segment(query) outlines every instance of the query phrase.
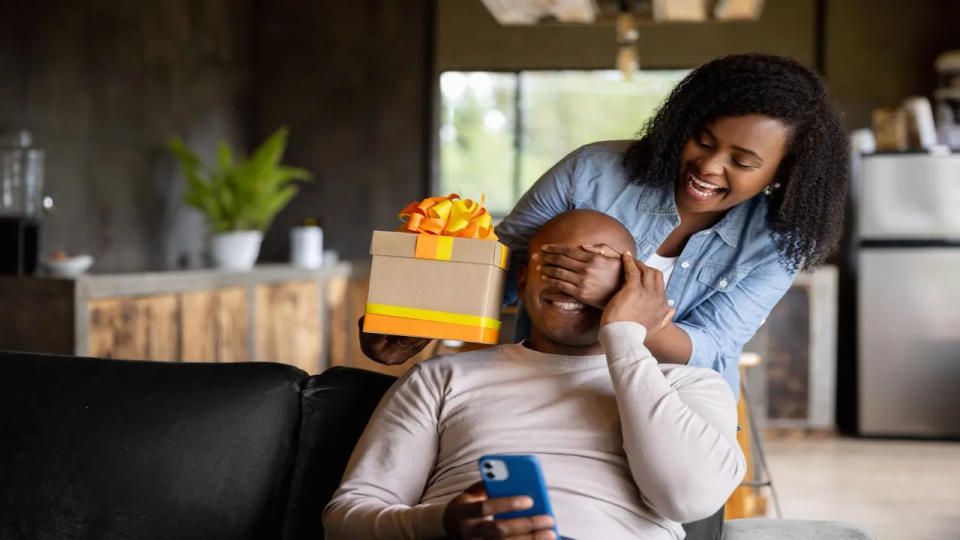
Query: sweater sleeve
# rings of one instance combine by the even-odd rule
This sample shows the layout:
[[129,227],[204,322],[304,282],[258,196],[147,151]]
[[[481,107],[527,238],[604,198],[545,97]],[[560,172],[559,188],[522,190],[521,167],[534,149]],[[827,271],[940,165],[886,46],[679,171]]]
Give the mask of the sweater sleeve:
[[656,512],[668,519],[679,522],[687,522],[707,517],[720,508],[742,479],[746,470],[745,459],[736,439],[737,410],[733,395],[724,380],[714,372],[680,366],[670,368],[687,370],[671,384],[643,343],[647,330],[638,323],[624,321],[608,324],[601,329],[599,337],[605,351],[619,411],[624,449],[632,475],[644,501]]
[[442,383],[432,379],[422,366],[415,364],[408,373],[392,386],[374,412],[349,461],[341,485],[324,511],[323,520],[327,539],[386,539],[441,538],[445,536],[442,520],[445,503],[418,504],[433,468],[438,449],[438,418]]

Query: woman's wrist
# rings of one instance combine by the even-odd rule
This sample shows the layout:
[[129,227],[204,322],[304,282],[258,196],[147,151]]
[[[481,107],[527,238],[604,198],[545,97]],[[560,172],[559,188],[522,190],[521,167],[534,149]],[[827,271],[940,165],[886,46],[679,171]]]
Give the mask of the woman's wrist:
[[671,321],[655,332],[648,332],[644,345],[650,350],[660,363],[688,364],[692,350],[692,342],[685,331]]

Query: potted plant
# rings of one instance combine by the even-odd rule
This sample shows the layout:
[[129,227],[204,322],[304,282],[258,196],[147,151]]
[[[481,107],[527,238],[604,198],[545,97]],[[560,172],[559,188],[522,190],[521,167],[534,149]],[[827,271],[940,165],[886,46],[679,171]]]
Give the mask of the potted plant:
[[212,258],[216,267],[231,270],[247,270],[252,268],[258,256],[264,231],[276,215],[297,193],[296,180],[307,181],[311,174],[304,169],[279,165],[285,150],[288,133],[287,127],[281,127],[247,158],[234,159],[234,151],[226,142],[218,144],[218,159],[216,167],[207,167],[177,136],[171,139],[168,146],[180,163],[187,181],[187,188],[183,199],[204,214],[212,234]]

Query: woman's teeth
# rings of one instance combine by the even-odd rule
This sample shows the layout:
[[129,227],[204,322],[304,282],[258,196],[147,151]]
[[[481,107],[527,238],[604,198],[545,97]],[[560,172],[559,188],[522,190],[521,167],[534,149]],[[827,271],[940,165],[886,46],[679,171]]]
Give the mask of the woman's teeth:
[[721,187],[701,181],[692,175],[688,176],[688,187],[697,195],[704,198],[709,198],[721,194],[725,189]]

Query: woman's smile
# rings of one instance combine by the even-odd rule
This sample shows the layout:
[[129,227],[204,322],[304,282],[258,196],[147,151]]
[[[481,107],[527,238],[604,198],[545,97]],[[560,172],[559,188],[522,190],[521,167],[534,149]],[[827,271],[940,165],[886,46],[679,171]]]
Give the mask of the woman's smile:
[[720,197],[730,190],[715,183],[701,179],[697,175],[692,172],[688,172],[686,176],[685,193],[695,199],[704,201]]

